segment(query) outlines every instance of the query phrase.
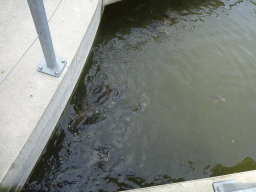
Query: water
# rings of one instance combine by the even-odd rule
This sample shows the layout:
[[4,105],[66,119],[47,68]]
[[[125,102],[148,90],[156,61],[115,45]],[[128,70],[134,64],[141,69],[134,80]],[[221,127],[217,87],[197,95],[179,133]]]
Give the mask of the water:
[[[255,23],[256,2],[252,1],[201,0],[195,1],[151,0],[153,1],[131,1],[114,5],[106,8],[95,42],[82,75],[70,100],[42,157],[22,191],[117,191],[209,177],[256,169],[256,142],[255,115],[256,105],[255,96],[256,88],[255,46],[256,42]],[[217,100],[220,95],[225,101]]]

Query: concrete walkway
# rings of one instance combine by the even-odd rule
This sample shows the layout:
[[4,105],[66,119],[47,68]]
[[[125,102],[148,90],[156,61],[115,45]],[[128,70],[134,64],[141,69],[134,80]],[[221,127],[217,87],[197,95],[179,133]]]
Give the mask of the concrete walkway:
[[[67,64],[60,77],[56,78],[36,71],[37,67],[44,58],[30,11],[26,0],[0,0],[0,51],[1,55],[0,60],[0,109],[0,191],[19,191],[23,186],[45,147],[62,113],[79,77],[88,55],[95,37],[103,10],[105,5],[118,1],[116,0],[44,0],[46,12],[51,33],[56,56],[65,59]],[[133,190],[137,191],[212,191],[212,182],[216,180],[226,180],[230,178],[240,181],[256,182],[256,171],[231,175],[218,178],[211,178],[143,189]]]

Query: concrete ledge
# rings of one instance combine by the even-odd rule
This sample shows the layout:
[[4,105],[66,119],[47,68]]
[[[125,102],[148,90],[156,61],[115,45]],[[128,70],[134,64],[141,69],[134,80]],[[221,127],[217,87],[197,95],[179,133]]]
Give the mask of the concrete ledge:
[[194,180],[189,181],[163,185],[151,187],[132,190],[128,190],[127,192],[214,192],[213,185],[213,183],[231,180],[236,180],[236,183],[255,183],[256,185],[256,171],[248,171],[246,172],[238,173],[227,175],[202,179]]

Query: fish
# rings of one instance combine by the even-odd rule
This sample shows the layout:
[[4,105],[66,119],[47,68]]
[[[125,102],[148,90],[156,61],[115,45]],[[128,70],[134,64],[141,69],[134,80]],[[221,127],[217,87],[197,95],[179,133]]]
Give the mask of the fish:
[[214,100],[214,103],[218,103],[220,101],[225,101],[225,99],[219,95],[211,95],[210,98]]
[[101,93],[101,94],[96,100],[96,101],[93,102],[96,103],[100,105],[106,102],[110,97],[110,93],[114,90],[112,89],[106,89],[105,91]]
[[157,28],[157,27],[156,23],[152,20],[150,20],[150,26],[155,30],[157,30],[159,34],[160,32],[161,34],[160,30],[159,32]]
[[159,30],[159,26],[158,25],[155,21],[151,20],[150,19],[150,24],[151,28],[155,30],[157,34],[161,35],[159,36],[167,37],[167,35],[166,35]]
[[94,90],[93,88],[92,95],[94,96],[100,93],[103,89],[103,85],[98,85]]
[[112,99],[112,101],[117,102],[119,99],[120,101],[120,99],[124,94],[127,88],[127,83],[125,83],[125,84],[121,86],[118,90],[115,89],[115,91],[117,91],[113,96]]

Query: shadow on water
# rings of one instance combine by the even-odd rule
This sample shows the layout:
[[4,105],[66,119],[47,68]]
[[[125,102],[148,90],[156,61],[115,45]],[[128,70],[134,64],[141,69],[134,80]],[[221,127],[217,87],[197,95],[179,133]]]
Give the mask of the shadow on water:
[[[214,34],[212,25],[220,22],[218,17],[231,14],[230,10],[238,6],[239,1],[181,0],[127,0],[106,7],[93,47],[74,91],[58,123],[52,136],[34,170],[22,191],[118,191],[178,182],[251,170],[255,170],[255,162],[252,157],[248,157],[255,145],[253,138],[243,141],[240,137],[249,138],[256,132],[249,129],[255,123],[247,121],[237,122],[253,114],[254,107],[241,109],[246,105],[238,99],[240,89],[232,91],[226,83],[233,77],[237,79],[232,70],[230,79],[224,79],[229,75],[222,75],[225,66],[220,62],[214,62],[214,68],[208,58],[206,63],[202,58],[206,55],[209,59],[212,53],[221,52],[222,45],[213,39]],[[206,48],[197,49],[206,42],[207,47],[213,44],[219,49],[207,53],[203,52]],[[219,91],[224,94],[225,99],[218,95]],[[239,112],[246,115],[238,115],[238,107]],[[234,154],[238,149],[240,154]]]

